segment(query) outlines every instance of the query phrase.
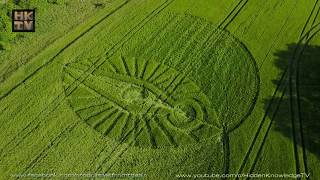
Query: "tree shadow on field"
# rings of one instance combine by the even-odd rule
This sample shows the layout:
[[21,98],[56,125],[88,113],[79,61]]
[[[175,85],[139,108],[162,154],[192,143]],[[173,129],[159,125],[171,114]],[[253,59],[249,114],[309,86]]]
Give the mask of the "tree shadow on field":
[[[293,44],[288,44],[287,50],[275,52],[276,59],[274,63],[276,67],[280,69],[282,74],[286,71],[287,75],[289,74],[288,66],[288,62],[292,60],[294,54],[297,54],[296,48],[300,49],[304,49],[297,60],[298,64],[296,67],[298,71],[297,81],[298,96],[292,96],[298,99],[290,99],[293,101],[290,102],[289,89],[289,84],[286,75],[282,82],[280,78],[272,82],[277,86],[281,81],[284,86],[279,86],[279,96],[276,98],[270,98],[265,101],[265,111],[272,121],[274,130],[294,141],[293,137],[293,133],[298,134],[302,133],[303,140],[299,139],[295,141],[299,146],[304,147],[306,151],[315,154],[320,160],[320,46],[306,45],[308,46]],[[294,106],[294,111],[298,111],[298,103],[300,103],[300,120],[302,126],[299,125],[299,111],[294,113],[294,124],[296,131],[293,131],[293,126],[290,108],[290,104],[292,102],[298,102]],[[299,130],[301,126],[303,131]],[[284,95],[281,99],[281,95]],[[271,106],[269,106],[271,102]]]

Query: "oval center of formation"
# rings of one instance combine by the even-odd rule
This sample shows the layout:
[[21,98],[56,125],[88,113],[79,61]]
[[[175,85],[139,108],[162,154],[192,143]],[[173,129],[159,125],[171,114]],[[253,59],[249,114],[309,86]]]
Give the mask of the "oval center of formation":
[[[175,147],[192,143],[197,143],[216,136],[221,132],[223,127],[228,128],[238,123],[243,115],[235,108],[234,112],[223,112],[225,107],[236,105],[236,103],[228,100],[228,98],[235,99],[238,94],[231,94],[224,97],[224,93],[229,94],[230,89],[238,90],[242,88],[228,83],[221,85],[224,80],[243,75],[247,78],[254,69],[248,52],[239,45],[234,47],[241,49],[233,51],[225,50],[231,53],[245,53],[242,59],[246,72],[239,74],[232,70],[240,68],[230,66],[223,67],[218,60],[227,59],[229,55],[220,53],[219,48],[225,47],[224,43],[237,42],[231,35],[220,30],[208,30],[209,35],[214,31],[219,32],[217,37],[211,36],[207,38],[209,42],[222,37],[223,41],[219,41],[219,45],[210,45],[211,50],[205,48],[198,53],[197,48],[199,43],[197,38],[187,38],[181,39],[181,35],[171,33],[173,30],[160,28],[164,34],[158,39],[165,44],[161,47],[166,48],[166,42],[176,39],[176,44],[182,43],[177,50],[175,43],[166,53],[162,53],[161,49],[157,50],[157,45],[151,35],[149,40],[141,40],[140,36],[144,34],[144,28],[128,42],[124,43],[123,50],[116,52],[113,56],[105,58],[100,67],[96,69],[90,69],[92,63],[80,60],[67,64],[64,69],[64,76],[65,88],[69,103],[78,116],[94,129],[105,136],[116,140],[121,143],[127,143],[134,146],[155,148],[168,147]],[[201,34],[190,30],[190,23],[204,23],[202,30],[209,29],[211,24],[199,18],[180,15],[174,17],[164,16],[176,27],[186,27],[186,31],[190,31],[191,35],[197,34],[201,36]],[[188,47],[195,43],[194,49],[199,55],[186,55]],[[79,81],[77,86],[71,92],[70,87],[75,81]],[[250,84],[249,91],[255,94],[254,84]],[[145,28],[155,29],[147,26],[157,26],[154,22],[144,26]],[[148,44],[153,47],[144,48],[144,44]],[[257,75],[253,74],[251,80],[255,79]],[[240,61],[231,59],[231,63]]]

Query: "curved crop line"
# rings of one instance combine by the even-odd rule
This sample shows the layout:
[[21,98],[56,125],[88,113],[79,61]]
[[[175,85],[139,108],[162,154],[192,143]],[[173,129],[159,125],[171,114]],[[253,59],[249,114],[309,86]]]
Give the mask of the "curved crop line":
[[170,133],[164,126],[161,120],[156,116],[153,118],[155,118],[154,121],[160,129],[166,136],[171,145],[175,146],[173,147],[178,147],[178,145],[174,138]]
[[[195,135],[194,134],[195,131],[199,130],[205,126],[206,124],[208,127],[212,127],[212,125],[207,123],[203,121],[198,124],[194,126],[190,129],[185,129],[178,127],[173,123],[171,118],[173,114],[169,113],[166,115],[166,119],[169,123],[169,127],[170,125],[172,129],[173,127],[175,131],[181,132],[186,135],[191,137],[195,142],[199,142],[200,140],[200,138],[199,138]],[[193,120],[195,121],[199,120],[197,119]],[[177,147],[177,145],[174,145],[173,143],[173,145]]]
[[[200,55],[200,59],[204,57],[202,56],[205,56],[205,53],[202,53],[208,51],[212,46],[213,48],[218,41],[219,43],[220,38],[224,35],[227,34],[231,36],[236,40],[241,43],[242,47],[243,47],[248,51],[246,52],[250,52],[243,43],[242,44],[240,40],[235,37],[228,31],[226,29],[222,29],[222,30],[218,28],[215,28],[206,38],[204,42],[203,42],[201,46],[202,48],[203,49],[199,50],[195,56],[195,57],[199,57]],[[191,71],[189,68],[189,67],[192,68],[193,63],[188,63],[190,64],[187,64],[182,73],[186,76],[188,76]],[[212,41],[210,41],[213,37],[213,35],[217,32],[219,33],[217,37]],[[220,81],[221,81],[219,77],[220,76],[215,76],[217,77],[216,79]],[[253,58],[252,54],[249,53],[252,58]],[[202,62],[201,64],[205,63],[206,62]],[[215,74],[217,73],[215,72],[214,72]]]
[[[65,47],[65,48],[60,50],[59,53],[44,65],[40,67],[30,75],[28,76],[21,82],[15,86],[10,90],[2,96],[0,97],[0,101],[6,97],[10,94],[19,86],[24,83],[35,74],[41,70],[41,69],[49,64],[60,54],[66,49],[78,40],[82,36],[86,33],[84,33],[78,37],[66,46]],[[53,112],[56,107],[68,96],[66,91],[62,91],[54,100],[49,103],[47,107],[42,110],[37,116],[37,117],[32,120],[31,123],[35,122],[44,112],[48,110],[49,110],[49,112],[49,113]],[[101,20],[102,23],[102,21],[113,14],[127,4],[130,0],[127,0],[127,1],[116,9],[108,14],[105,18]],[[98,62],[99,64],[99,59],[98,59],[88,68],[90,68],[94,67]],[[97,25],[100,23],[100,22],[98,22],[90,28],[89,27],[88,31],[92,29]],[[120,45],[121,39],[119,42],[112,47],[110,51],[115,48],[119,43]],[[68,90],[73,86],[76,81],[75,81],[66,89]],[[8,145],[15,141],[15,136],[8,144]],[[142,21],[138,23],[138,25],[134,27],[134,28],[138,27],[142,22],[143,24],[143,19]],[[21,132],[19,132],[17,136],[25,131],[25,127]],[[50,106],[54,106],[55,107],[50,110],[49,109]],[[70,92],[71,94],[76,88],[76,87]],[[171,0],[171,2],[169,3],[171,3],[175,0]],[[152,11],[151,14],[155,12],[156,11]],[[80,77],[76,79],[79,81]],[[161,7],[161,6],[157,8],[157,9]],[[161,11],[164,9],[163,7]],[[108,54],[109,50],[107,53]]]
[[[198,104],[201,108],[203,114],[203,118],[202,116],[204,122],[207,123],[207,121],[209,118],[208,112],[206,106],[202,103],[204,102],[202,102],[198,99],[194,97],[192,98],[195,102],[199,103]],[[221,128],[221,126],[215,122],[214,123],[214,124],[216,127]]]
[[[271,98],[270,102],[264,115],[263,119],[260,124],[256,133],[255,134],[254,138],[248,150],[242,163],[238,172],[239,173],[241,173],[249,157],[258,138],[260,132],[266,119],[267,115],[268,114],[270,110],[274,100],[275,100],[276,95],[282,85],[284,85],[283,81],[287,75],[288,67],[290,66],[287,66],[282,74],[278,84],[277,85],[276,90],[275,90],[273,95]],[[299,40],[296,47],[294,51],[295,52],[297,51],[300,44],[303,43],[303,42],[306,37],[307,36],[303,36],[304,39],[299,39]],[[315,32],[313,33],[318,33],[320,30],[320,29]],[[279,105],[281,101],[279,101],[278,103]],[[277,111],[273,112],[276,113]]]
[[[132,141],[128,143],[130,144],[123,149],[121,151],[117,158],[119,158],[127,151],[129,146],[133,143],[135,142],[135,141],[142,131],[144,127],[144,126],[140,127],[140,130],[137,131]],[[108,161],[108,159],[112,157],[113,152],[123,143],[121,141],[114,149],[110,154],[99,166],[97,170],[99,170],[101,169],[103,164]],[[148,121],[152,120],[154,118],[158,118],[155,116],[160,109],[158,107],[154,112],[151,118],[147,118],[149,119]],[[107,172],[113,167],[116,162],[116,160],[109,162],[111,163],[109,167],[106,172]],[[173,138],[170,134],[167,134],[171,136],[166,136],[171,139],[172,143],[176,144]],[[147,115],[152,108],[151,106],[143,116],[146,118],[146,113]],[[123,141],[128,138],[125,138],[133,131],[129,131],[126,136],[121,140]],[[138,124],[136,124],[133,128],[133,130],[138,128]],[[156,121],[157,120],[153,120],[157,123],[161,122],[160,120]]]
[[[129,77],[128,79],[126,76],[122,77],[122,75],[115,75],[109,74],[111,75],[106,74],[107,77],[109,77],[125,82],[129,83],[133,83],[139,86],[144,85],[142,86],[148,88],[148,90],[155,94],[159,94],[155,92],[157,92],[161,91],[162,92],[159,97],[161,99],[165,102],[167,102],[169,99],[170,103],[172,101],[171,98],[173,97],[168,97],[171,95],[165,95],[167,91],[167,89],[166,89],[162,91],[161,89],[153,91],[155,90],[152,89],[158,89],[158,88],[154,86],[150,83],[146,82],[143,80],[136,80]],[[205,105],[200,105],[204,113],[205,118],[204,116],[203,118],[204,120],[208,118],[208,114],[204,106]],[[181,76],[178,74],[174,79],[173,77],[172,84],[177,78],[177,77]],[[196,102],[202,104],[200,100],[196,99],[195,100]],[[181,82],[184,78],[186,77],[182,77],[181,79]],[[138,81],[140,82],[135,82]],[[169,86],[170,87],[171,83]],[[179,85],[178,83],[177,85]],[[177,87],[176,85],[175,87]]]
[[[263,117],[262,121],[261,121],[256,133],[255,134],[251,144],[244,158],[243,162],[242,162],[240,167],[238,171],[238,173],[241,173],[247,161],[248,160],[252,150],[253,150],[255,144],[261,131],[266,119],[267,115],[269,112],[277,94],[280,88],[283,83],[282,81],[284,80],[287,72],[287,67],[284,72],[282,74],[274,92],[272,96],[269,104]],[[302,41],[302,40],[301,38],[298,43],[299,45]],[[238,177],[237,179],[239,179]]]
[[[258,100],[260,92],[260,83],[261,81],[259,69],[256,61],[255,60],[255,59],[251,53],[248,53],[250,57],[249,59],[251,62],[253,66],[254,74],[256,75],[255,78],[255,86],[256,92],[252,100],[251,101],[251,105],[248,110],[247,112],[242,118],[237,125],[232,126],[234,127],[229,127],[229,129],[227,133],[229,133],[238,128],[252,113]],[[248,48],[240,41],[238,41],[242,47],[243,48],[248,52],[250,52]]]
[[[250,53],[248,53],[250,57],[251,62],[253,65],[254,70],[256,75],[256,94],[255,94],[250,107],[248,111],[242,119],[241,119],[239,124],[237,125],[235,125],[228,130],[228,134],[229,133],[240,126],[245,119],[247,119],[252,112],[254,108],[258,98],[260,90],[260,79],[259,70],[256,62],[252,54]],[[224,33],[221,31],[219,34],[218,38],[211,42],[209,41],[213,35],[214,33],[218,31],[218,29],[215,29],[211,35],[209,36],[208,37],[203,44],[204,48],[207,49],[210,47],[213,47],[215,43],[217,43],[219,39]],[[244,44],[235,37],[233,37],[235,40],[239,42],[241,47],[243,48],[248,52],[250,52]],[[185,73],[187,77],[188,75],[191,71],[186,67],[186,71],[182,72]],[[231,33],[226,30],[223,30],[224,32],[230,34],[231,36]],[[220,81],[221,81],[220,78],[216,78]],[[208,45],[204,45],[208,43],[210,44]],[[191,64],[191,63],[187,66],[189,67]],[[204,56],[203,54],[202,56]],[[219,77],[218,75],[217,77]]]
[[319,1],[320,0],[316,0],[314,5],[310,13],[310,15],[309,15],[307,20],[305,24],[304,25],[304,26],[300,35],[300,38],[302,38],[304,32],[307,27],[308,24],[312,16],[317,5]]
[[[144,81],[144,80],[129,78],[125,76],[118,74],[119,75],[105,74],[103,75],[109,78],[113,78],[120,81],[128,83],[132,83],[138,86],[144,85],[143,86],[146,88],[151,92],[154,94],[160,94],[162,101],[167,100],[171,101],[171,96],[169,99],[168,96],[167,97],[166,92],[155,86],[152,83]],[[168,105],[172,106],[171,104]]]
[[319,15],[320,11],[320,7],[319,7],[314,19],[312,23],[313,26],[314,24],[315,23],[317,18]]
[[[257,159],[259,156],[262,150],[265,143],[267,137],[269,133],[270,128],[274,118],[275,118],[277,112],[278,112],[280,104],[285,93],[285,90],[283,90],[283,94],[272,117],[271,121],[264,136],[263,140],[257,154],[252,166],[251,167],[250,172],[252,172],[253,171],[257,161]],[[295,124],[293,118],[292,120],[292,131],[294,143],[295,159],[296,163],[297,173],[301,172],[300,171],[299,169],[300,165],[298,155],[297,148],[297,144],[295,134],[296,136],[295,129]],[[319,31],[317,31],[309,38],[308,39],[309,34],[310,30],[304,37],[304,38],[308,38],[305,43],[303,48],[300,52],[297,59],[295,55],[298,47],[298,45],[295,52],[292,58],[297,60],[298,62],[301,55],[302,55],[305,48],[308,43]],[[302,143],[303,148],[303,152],[304,162],[305,172],[308,173],[305,150],[304,143]],[[304,142],[303,140],[302,123],[300,118],[300,133],[302,138],[301,141]],[[293,101],[292,103],[290,99],[290,107],[292,108],[293,106]],[[290,90],[290,95],[292,100],[292,90]],[[298,109],[299,114],[300,113],[300,109]],[[291,87],[291,82],[290,85]],[[292,114],[292,109],[291,111]]]
[[[93,25],[86,31],[81,34],[76,38],[68,44],[56,54],[56,55],[43,65],[36,69],[36,71],[35,71],[29,75],[21,82],[16,85],[6,93],[0,97],[0,101],[2,100],[10,94],[17,88],[22,84],[23,84],[35,74],[48,65],[53,62],[53,60],[65,50],[79,39],[88,32],[103,21],[120,9],[127,4],[130,0],[128,0],[124,3],[122,4],[112,11],[99,21]],[[65,94],[65,91],[62,91],[50,104],[35,117],[31,122],[31,123],[35,122],[35,120],[39,118],[42,113],[46,111],[54,102],[59,100],[60,97],[61,99],[61,95]],[[28,124],[25,128],[20,131],[16,137],[15,137],[8,143],[6,144],[8,145],[15,141],[15,138],[20,135],[19,134],[24,132],[28,126]],[[21,142],[23,141],[19,141],[19,142],[16,146]],[[40,124],[38,122],[36,126]],[[61,102],[64,98],[62,98]],[[48,113],[50,113],[53,111],[51,110],[52,111]]]
[[[306,47],[311,40],[317,33],[314,34],[307,38],[308,39],[296,60],[297,61],[296,63],[295,72],[291,72],[289,87],[290,87],[290,106],[291,112],[292,118],[291,116],[292,122],[292,127],[296,127],[294,123],[298,123],[293,120],[295,119],[293,115],[294,109],[294,108],[293,102],[294,98],[297,104],[296,108],[298,113],[298,115],[299,131],[301,139],[302,148],[303,156],[303,160],[305,171],[308,175],[308,168],[306,151],[303,132],[303,127],[302,123],[303,123],[302,119],[301,110],[300,98],[299,85],[299,73],[301,57],[303,54]],[[315,18],[316,19],[318,15],[318,12]],[[298,146],[296,142],[295,146]],[[297,98],[295,99],[294,97],[296,96]],[[292,132],[295,134],[295,131]],[[294,87],[291,86],[295,86],[295,90]],[[315,21],[314,19],[313,24]],[[295,81],[292,80],[295,79]]]
[[[172,113],[168,113],[164,116],[166,116],[166,120],[168,121],[170,127],[172,128],[176,131],[177,131],[181,132],[190,136],[192,136],[193,139],[195,139],[192,133],[195,131],[199,130],[205,126],[206,124],[209,127],[213,127],[213,125],[211,124],[206,123],[208,122],[202,121],[200,119],[196,119],[193,121],[200,121],[200,123],[196,125],[195,125],[190,129],[184,129],[179,127],[173,123],[172,119],[173,117]],[[197,142],[198,141],[201,139],[197,138]],[[192,134],[189,134],[190,133]]]

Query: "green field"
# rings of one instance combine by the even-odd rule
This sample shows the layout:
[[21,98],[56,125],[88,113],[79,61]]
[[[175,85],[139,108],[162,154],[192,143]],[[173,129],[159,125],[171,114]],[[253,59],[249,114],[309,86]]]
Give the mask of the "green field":
[[[36,179],[36,174],[58,179],[89,179],[85,174],[95,175],[100,174],[138,174],[140,179],[192,179],[196,176],[241,174],[262,175],[302,175],[302,179],[320,179],[320,1],[316,0],[229,0],[199,0],[195,1],[179,0],[53,0],[44,1],[21,0],[1,4],[0,65],[0,179]],[[36,31],[32,33],[11,33],[11,9],[36,9]],[[253,179],[248,177],[229,176],[221,179]]]

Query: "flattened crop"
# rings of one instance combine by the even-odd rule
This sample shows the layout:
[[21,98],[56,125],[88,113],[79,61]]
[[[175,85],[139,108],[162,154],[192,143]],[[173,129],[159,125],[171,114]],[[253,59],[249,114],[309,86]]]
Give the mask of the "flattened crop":
[[254,59],[241,42],[240,42],[227,32],[219,29],[206,20],[189,15],[165,14],[158,15],[144,26],[131,38],[123,44],[121,49],[112,54],[105,57],[105,62],[91,73],[86,72],[91,67],[90,60],[80,59],[65,66],[64,71],[64,77],[65,87],[78,80],[81,75],[86,77],[74,91],[67,93],[69,104],[81,119],[85,121],[90,127],[107,137],[113,138],[122,143],[129,143],[136,146],[158,148],[171,146],[175,147],[191,143],[198,143],[205,139],[218,135],[231,130],[239,125],[251,111],[258,93],[259,79]]

